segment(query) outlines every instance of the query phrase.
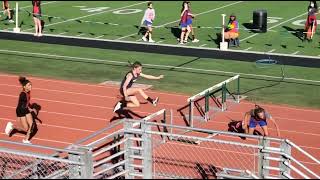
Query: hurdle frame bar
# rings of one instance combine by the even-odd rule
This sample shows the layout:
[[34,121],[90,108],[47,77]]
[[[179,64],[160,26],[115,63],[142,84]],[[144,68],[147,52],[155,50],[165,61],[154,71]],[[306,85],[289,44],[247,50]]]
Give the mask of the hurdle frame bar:
[[190,127],[194,127],[194,118],[193,120],[194,114],[193,110],[194,108],[194,103],[199,99],[204,97],[205,99],[205,109],[204,120],[206,121],[210,120],[209,112],[210,110],[209,99],[211,95],[212,92],[216,89],[220,87],[222,88],[222,111],[225,111],[227,107],[226,106],[226,94],[227,90],[226,84],[232,81],[237,80],[237,95],[236,102],[239,103],[240,103],[240,76],[239,74],[232,77],[213,86],[193,96],[188,98],[187,100],[189,104],[188,106],[189,108],[189,125]]

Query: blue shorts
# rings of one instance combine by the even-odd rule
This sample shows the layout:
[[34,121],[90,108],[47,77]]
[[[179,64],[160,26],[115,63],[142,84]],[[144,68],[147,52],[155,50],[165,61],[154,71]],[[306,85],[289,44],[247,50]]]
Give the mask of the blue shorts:
[[257,125],[258,124],[261,126],[259,127],[267,126],[267,122],[264,120],[260,120],[258,121],[256,120],[252,117],[251,116],[249,124],[249,128],[255,128]]
[[187,26],[188,26],[192,24],[192,19],[190,18],[191,19],[187,19],[187,24],[186,22]]
[[152,26],[152,22],[150,22],[146,20],[145,20],[143,24],[147,26],[147,27],[151,27]]
[[186,23],[182,23],[180,24],[181,28],[185,28],[189,25]]

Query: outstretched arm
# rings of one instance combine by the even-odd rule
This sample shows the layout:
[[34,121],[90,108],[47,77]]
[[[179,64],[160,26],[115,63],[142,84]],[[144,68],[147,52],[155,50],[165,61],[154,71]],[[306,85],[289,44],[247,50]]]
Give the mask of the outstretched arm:
[[154,80],[158,80],[163,78],[165,76],[163,75],[157,76],[149,75],[141,73],[140,76],[147,79]]
[[248,128],[250,117],[250,112],[246,112],[244,118],[244,120],[242,124],[242,127],[247,135],[249,132],[249,128]]

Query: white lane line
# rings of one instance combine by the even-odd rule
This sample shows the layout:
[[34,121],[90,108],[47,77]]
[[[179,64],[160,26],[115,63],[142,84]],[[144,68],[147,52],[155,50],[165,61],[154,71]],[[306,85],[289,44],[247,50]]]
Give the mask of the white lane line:
[[[227,7],[243,2],[244,1],[239,1],[232,3],[221,7],[209,10],[201,13],[195,14],[195,16],[197,16],[208,13],[216,11],[224,8]],[[154,26],[155,29],[158,28],[174,23],[180,21],[180,20],[181,19],[177,20],[163,24],[159,26]],[[134,35],[137,33],[132,33],[134,34],[130,34],[116,39],[116,40],[120,40]]]
[[249,48],[244,49],[244,51],[247,51],[253,48],[251,47],[247,47]]
[[198,47],[203,47],[207,45],[208,44],[203,44]]

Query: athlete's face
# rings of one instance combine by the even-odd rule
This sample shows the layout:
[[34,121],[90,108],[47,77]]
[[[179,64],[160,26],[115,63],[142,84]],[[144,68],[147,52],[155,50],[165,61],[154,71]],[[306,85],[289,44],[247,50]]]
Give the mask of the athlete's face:
[[138,67],[137,67],[134,69],[135,73],[140,74],[142,71],[142,67],[140,66]]
[[24,86],[24,88],[26,92],[30,92],[32,89],[32,83],[30,82],[28,83]]
[[265,119],[265,115],[264,112],[262,112],[258,113],[259,120],[260,119]]

